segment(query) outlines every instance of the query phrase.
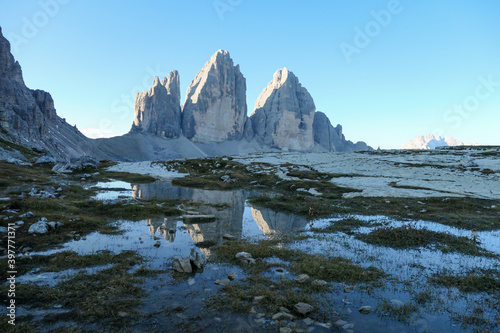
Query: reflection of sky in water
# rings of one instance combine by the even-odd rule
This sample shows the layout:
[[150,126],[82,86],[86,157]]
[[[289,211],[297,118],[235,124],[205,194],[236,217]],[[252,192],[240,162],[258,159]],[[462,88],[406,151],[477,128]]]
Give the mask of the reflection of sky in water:
[[[323,254],[328,253],[350,259],[357,263],[366,267],[372,265],[382,268],[386,272],[406,279],[423,278],[422,269],[429,274],[446,269],[461,273],[476,268],[500,268],[499,259],[466,255],[459,253],[444,253],[437,249],[420,248],[416,249],[395,249],[388,247],[371,245],[358,240],[353,236],[342,233],[321,234],[321,238],[313,238],[291,246],[313,253]],[[318,228],[325,228],[333,222],[349,218],[375,223],[381,223],[389,227],[399,227],[411,224],[414,228],[424,228],[437,232],[444,232],[457,236],[471,237],[471,231],[459,229],[432,222],[420,221],[399,221],[383,216],[369,216],[353,215],[342,217],[312,221],[305,229],[309,231],[311,227]],[[500,236],[500,230],[478,232],[481,247],[496,254],[500,254],[499,242]],[[362,233],[368,233],[375,228],[363,227],[357,230]]]
[[[427,326],[430,331],[455,332],[465,331],[460,326],[451,324],[448,313],[429,313],[425,309],[412,325],[408,326],[388,318],[381,318],[375,315],[365,316],[357,311],[360,305],[376,306],[381,298],[393,298],[406,302],[413,299],[405,282],[411,281],[415,292],[424,291],[430,288],[426,277],[445,268],[459,273],[478,267],[499,269],[498,259],[468,256],[457,253],[443,253],[439,250],[426,249],[400,250],[367,244],[343,233],[314,234],[307,231],[313,228],[325,228],[334,221],[350,218],[396,227],[410,224],[415,227],[460,236],[471,237],[471,231],[459,229],[431,222],[421,221],[399,221],[383,216],[363,216],[357,215],[317,220],[307,223],[305,219],[264,209],[256,209],[246,202],[247,195],[240,191],[228,192],[176,188],[169,185],[156,184],[155,186],[141,185],[137,188],[149,198],[153,197],[190,199],[194,197],[197,201],[212,204],[231,198],[231,207],[212,211],[219,218],[217,222],[201,224],[185,224],[179,219],[154,219],[135,222],[127,221],[115,221],[126,232],[122,235],[104,235],[93,233],[86,236],[86,240],[70,241],[61,249],[43,252],[47,254],[70,249],[81,254],[90,254],[102,250],[120,251],[134,250],[147,259],[147,268],[170,270],[174,256],[188,256],[195,243],[208,240],[222,241],[222,235],[228,233],[238,237],[254,240],[266,238],[276,231],[287,232],[302,230],[314,237],[288,245],[292,248],[303,250],[307,253],[347,258],[364,267],[375,266],[390,275],[388,285],[372,294],[357,290],[348,294],[336,291],[326,294],[330,305],[341,313],[352,312],[344,317],[356,324],[354,330],[358,332],[367,331],[393,332],[410,331],[420,331]],[[218,289],[214,284],[215,279],[224,279],[232,271],[238,272],[239,278],[245,276],[240,268],[228,265],[208,264],[204,271],[189,277],[194,279],[195,285],[188,285],[188,278],[176,283],[169,274],[162,274],[147,281],[152,290],[161,285],[165,287],[146,296],[148,301],[144,302],[145,311],[152,311],[172,304],[186,302],[185,293],[197,289],[203,296]],[[462,298],[453,299],[446,289],[433,286],[433,291],[455,310],[463,311],[479,300],[481,295],[469,294]],[[478,232],[481,247],[500,255],[500,230]],[[99,183],[100,188],[123,188],[124,191],[104,191],[99,194],[105,199],[115,199],[122,193],[132,196],[130,184],[123,182]],[[53,283],[73,271],[24,275],[26,281],[35,279],[37,283]],[[167,328],[169,324],[165,316],[155,316]],[[361,227],[358,232],[367,233],[374,229],[370,227]],[[270,278],[278,275],[273,271],[265,274]],[[210,249],[197,249],[210,256]],[[281,275],[293,278],[286,270]],[[153,245],[158,241],[162,244],[158,248]],[[194,316],[199,308],[193,305]],[[168,229],[175,229],[175,234],[169,233]],[[270,262],[278,261],[271,257]]]
[[[91,187],[95,187],[101,189],[94,197],[94,199],[99,200],[114,200],[120,197],[132,197],[132,191],[131,184],[123,181],[113,181],[109,182],[99,182]],[[114,189],[111,191],[106,189]]]

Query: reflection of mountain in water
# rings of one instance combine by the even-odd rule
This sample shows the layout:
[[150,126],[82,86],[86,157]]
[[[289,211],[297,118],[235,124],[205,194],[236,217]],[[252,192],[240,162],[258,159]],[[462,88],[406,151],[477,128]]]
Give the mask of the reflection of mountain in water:
[[252,207],[251,209],[253,218],[258,226],[263,232],[264,234],[268,234],[272,233],[276,231],[283,232],[289,232],[297,230],[303,230],[308,223],[308,222],[305,218],[291,214],[281,213],[283,212],[278,212],[268,209],[257,209]]
[[175,238],[176,227],[177,221],[171,218],[157,218],[155,219],[147,219],[146,221],[150,230],[151,235],[153,236],[157,233],[163,237],[163,238],[169,242],[174,242]]
[[249,194],[242,190],[224,191],[219,191],[176,187],[172,186],[170,182],[162,181],[156,181],[156,183],[133,185],[133,197],[144,199],[156,198],[163,199],[185,199],[204,204],[202,207],[193,207],[191,208],[202,214],[213,215],[217,217],[216,222],[199,224],[187,224],[186,226],[189,233],[196,243],[211,240],[218,242],[222,241],[222,236],[227,233],[234,235],[240,235],[242,231],[242,223],[246,197]]
[[[191,207],[187,210],[194,210],[202,214],[216,215],[216,221],[209,223],[186,224],[187,230],[195,243],[207,241],[222,242],[223,234],[229,234],[242,237],[259,234],[269,235],[275,232],[289,232],[296,230],[303,229],[308,223],[306,219],[294,215],[276,212],[269,209],[258,209],[246,206],[246,198],[253,194],[243,190],[223,191],[176,187],[167,181],[157,181],[153,183],[133,185],[133,197],[143,199],[184,199],[204,204],[200,207]],[[165,218],[147,220],[152,235],[159,233],[162,237],[171,242],[175,240],[176,219]]]

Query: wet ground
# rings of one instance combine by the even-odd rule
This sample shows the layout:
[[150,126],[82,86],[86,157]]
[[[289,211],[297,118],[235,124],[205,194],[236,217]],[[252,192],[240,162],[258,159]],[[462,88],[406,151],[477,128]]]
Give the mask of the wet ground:
[[[95,199],[109,202],[132,199],[181,199],[204,204],[200,206],[186,204],[183,209],[216,216],[215,222],[193,224],[184,222],[181,218],[155,218],[138,221],[117,220],[113,223],[126,232],[119,235],[105,235],[95,232],[81,239],[68,242],[60,249],[30,254],[47,255],[58,251],[71,250],[83,255],[107,250],[117,253],[131,249],[146,259],[146,268],[165,271],[147,279],[144,287],[146,291],[139,309],[141,316],[133,321],[129,329],[136,332],[195,331],[228,332],[279,331],[280,323],[272,320],[272,314],[256,313],[240,314],[220,311],[207,305],[210,298],[217,294],[221,287],[213,282],[226,278],[231,273],[236,273],[235,283],[247,277],[248,273],[239,266],[212,261],[213,253],[210,247],[197,248],[197,244],[209,243],[215,245],[224,243],[224,235],[229,234],[252,242],[289,235],[301,235],[300,240],[280,245],[312,254],[344,257],[363,267],[375,266],[387,274],[382,284],[367,289],[361,285],[352,287],[343,282],[329,282],[329,289],[315,296],[324,304],[321,325],[303,318],[297,321],[296,331],[317,332],[336,330],[343,332],[470,332],[480,329],[495,332],[500,322],[498,309],[487,304],[499,304],[499,293],[461,293],[456,289],[432,285],[427,281],[431,275],[446,270],[451,274],[463,274],[475,269],[500,270],[499,258],[449,253],[434,248],[400,249],[371,245],[356,238],[356,234],[369,232],[380,227],[398,227],[407,225],[458,236],[476,237],[482,248],[500,256],[500,230],[478,232],[473,236],[470,231],[424,221],[396,220],[383,216],[338,216],[334,218],[309,221],[303,217],[251,206],[246,199],[260,193],[243,190],[219,191],[175,187],[168,181],[158,181],[153,183],[133,185],[121,181],[93,184],[100,189]],[[191,274],[174,273],[171,268],[174,256],[188,256],[193,247],[207,255],[208,262],[202,271]],[[72,269],[56,273],[39,273],[35,270],[21,277],[18,281],[52,285],[75,274],[77,270]],[[353,228],[352,232],[320,232],[323,229],[347,218],[367,222],[368,226]],[[262,274],[274,281],[297,278],[292,272],[272,268]],[[48,313],[60,312],[65,309],[36,310],[21,308],[18,315],[31,314],[36,322]],[[468,326],[462,317],[475,315],[485,320]],[[360,314],[359,307],[368,305],[376,310],[369,314]],[[104,266],[86,269],[91,273],[108,267]],[[267,261],[279,261],[276,257]]]

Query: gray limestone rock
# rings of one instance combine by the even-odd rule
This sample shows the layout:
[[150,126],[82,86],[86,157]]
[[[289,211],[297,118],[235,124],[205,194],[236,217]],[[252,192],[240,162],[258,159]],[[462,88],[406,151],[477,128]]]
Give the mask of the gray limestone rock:
[[207,261],[205,255],[195,250],[197,249],[191,249],[190,256],[190,261],[193,266],[198,269],[199,269],[203,268]]
[[10,43],[4,38],[0,28],[0,138],[31,148],[46,151],[59,160],[64,160],[85,155],[89,155],[104,159],[108,156],[98,149],[93,142],[64,120],[57,116],[53,100],[49,93],[39,90],[32,90],[27,88],[23,80],[21,68],[10,52]]
[[255,135],[259,137],[265,145],[275,148],[285,150],[308,151],[314,146],[313,127],[314,115],[316,107],[311,96],[305,88],[301,86],[297,77],[286,68],[277,71],[274,75],[273,79],[262,92],[256,102],[254,110],[250,118],[252,122]]
[[43,220],[41,220],[33,224],[29,227],[28,233],[33,234],[44,234],[48,232],[49,230],[49,226],[47,222]]
[[189,139],[195,142],[207,143],[212,142],[221,142],[231,140],[241,140],[243,136],[250,137],[248,126],[245,132],[245,125],[247,121],[246,88],[246,80],[240,71],[239,65],[234,66],[233,61],[227,51],[219,50],[209,60],[191,83],[188,89],[185,102],[182,108],[182,126],[183,134]]
[[166,138],[178,138],[181,133],[181,117],[180,94],[180,81],[178,71],[171,71],[169,75],[160,82],[159,78],[155,76],[152,87],[149,90],[136,94],[134,109],[135,116],[133,125],[131,131],[145,132]]
[[363,314],[369,314],[375,310],[370,306],[361,306],[359,310],[360,313]]
[[177,256],[174,258],[173,267],[175,271],[182,273],[192,273],[192,267],[189,258],[185,257]]
[[[322,112],[317,112],[315,113],[313,125],[314,137],[314,141],[330,152],[338,151],[338,147],[341,142],[337,131],[332,125],[328,117]],[[340,129],[341,132],[341,126]]]
[[42,164],[54,164],[57,162],[55,158],[49,155],[45,155],[40,157],[35,161],[36,166],[37,165]]
[[317,111],[319,112],[315,112],[313,125],[314,135],[314,141],[325,149],[330,152],[349,152],[365,150],[374,150],[370,147],[365,143],[361,141],[356,143],[346,140],[343,134],[343,130],[341,125],[333,126],[325,113]]
[[96,169],[98,165],[98,161],[96,159],[89,156],[84,156],[77,158],[73,158],[68,162],[61,162],[54,165],[52,171],[59,173],[71,173],[75,171],[80,171],[88,169]]
[[310,304],[300,302],[300,303],[295,304],[294,309],[296,312],[300,314],[305,316],[306,315],[314,310],[313,306],[309,305]]

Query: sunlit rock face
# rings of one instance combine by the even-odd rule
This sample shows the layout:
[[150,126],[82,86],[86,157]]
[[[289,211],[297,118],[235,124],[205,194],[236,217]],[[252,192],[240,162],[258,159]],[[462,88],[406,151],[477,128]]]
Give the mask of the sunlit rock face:
[[168,78],[163,78],[160,83],[159,77],[155,77],[152,87],[147,91],[136,94],[134,109],[135,116],[132,131],[144,132],[159,136],[166,138],[176,138],[180,136],[181,132],[181,118],[180,95],[180,81],[178,71],[173,71],[169,73]]
[[240,71],[239,65],[234,66],[233,61],[227,51],[218,50],[205,65],[192,82],[188,89],[185,102],[182,108],[182,126],[183,134],[189,139],[195,142],[207,143],[212,142],[221,142],[229,140],[240,140],[244,137],[250,140],[253,135],[250,124],[244,125],[248,122],[246,98],[246,80]]
[[297,77],[290,71],[286,68],[277,71],[274,75],[273,79],[262,92],[256,102],[254,111],[250,117],[255,135],[260,138],[265,145],[275,148],[286,150],[306,151],[314,147],[313,127],[314,115],[316,107],[311,96],[305,88],[301,86]]

